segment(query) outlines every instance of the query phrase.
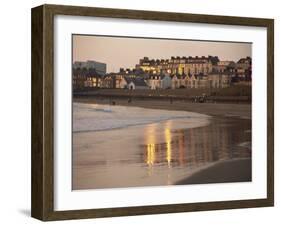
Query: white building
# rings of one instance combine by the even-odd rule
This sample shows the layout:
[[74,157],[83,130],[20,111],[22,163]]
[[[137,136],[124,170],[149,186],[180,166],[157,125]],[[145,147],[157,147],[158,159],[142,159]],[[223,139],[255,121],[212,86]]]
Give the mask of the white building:
[[157,74],[152,74],[154,75],[149,75],[149,78],[147,79],[147,83],[150,89],[160,89],[161,87],[161,76]]
[[148,85],[150,89],[164,89],[171,88],[172,84],[172,82],[171,77],[167,74],[153,74],[148,76],[150,77],[147,80],[147,85]]

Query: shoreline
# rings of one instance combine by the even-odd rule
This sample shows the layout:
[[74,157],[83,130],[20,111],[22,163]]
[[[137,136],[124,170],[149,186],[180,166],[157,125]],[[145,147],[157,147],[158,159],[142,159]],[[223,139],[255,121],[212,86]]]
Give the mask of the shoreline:
[[[115,104],[110,106],[127,106],[144,108],[142,114],[137,114],[130,108],[108,119],[115,120],[118,115],[123,119],[129,117],[142,117],[146,114],[151,115],[145,108],[193,112],[211,116],[211,123],[206,126],[200,127],[196,126],[189,129],[181,128],[174,130],[171,123],[157,123],[138,126],[131,126],[121,130],[109,130],[98,133],[91,132],[87,133],[73,133],[73,190],[88,189],[95,189],[125,187],[157,186],[168,185],[222,183],[250,181],[252,176],[251,167],[251,148],[239,145],[244,142],[248,142],[251,134],[244,131],[251,130],[250,105],[231,104],[189,103],[178,101],[152,101],[134,100],[129,104],[127,100],[114,99]],[[74,103],[100,104],[109,105],[112,99],[86,98],[75,98]],[[97,111],[103,118],[95,117],[97,122],[102,123],[105,116],[101,111]],[[207,167],[195,172],[191,170],[206,164]],[[180,127],[185,126],[184,121],[177,122]],[[120,179],[118,175],[127,175]],[[114,114],[119,113],[115,108]],[[173,112],[174,115],[180,112]]]
[[[174,126],[173,131],[179,130],[180,129],[192,129],[204,126],[208,126],[213,118],[213,117],[205,114],[201,114],[193,112],[183,111],[178,111],[158,109],[151,109],[133,106],[130,106],[130,110],[134,111],[133,117],[143,117],[143,120],[132,121],[128,115],[127,122],[118,123],[118,119],[123,118],[128,111],[127,106],[118,105],[112,106],[100,104],[95,105],[97,106],[92,106],[88,103],[79,103],[75,102],[73,105],[73,134],[86,133],[101,133],[111,131],[129,129],[133,127],[138,128],[150,126],[154,124],[164,125],[168,122],[172,122]],[[80,125],[81,121],[81,116],[77,116],[76,113],[80,107],[84,108],[88,108],[92,113],[96,113],[111,112],[111,115],[106,115],[103,117],[108,117],[106,120],[106,125],[102,126],[95,124],[91,124],[91,121],[95,121],[96,117],[90,118],[87,115],[87,128],[80,128],[76,124]],[[112,118],[112,113],[116,115]],[[185,126],[182,128],[183,123]],[[85,127],[85,123],[82,123]],[[188,124],[185,123],[188,121]],[[115,122],[117,119],[117,123]]]
[[211,116],[228,117],[247,119],[251,120],[251,104],[244,104],[222,103],[195,103],[178,100],[179,101],[161,100],[150,99],[152,100],[133,99],[129,103],[128,99],[120,98],[111,98],[89,97],[73,97],[73,103],[80,103],[97,104],[112,105],[113,102],[114,105],[127,106],[139,107],[153,109],[172,110],[179,111],[183,111],[194,112]]

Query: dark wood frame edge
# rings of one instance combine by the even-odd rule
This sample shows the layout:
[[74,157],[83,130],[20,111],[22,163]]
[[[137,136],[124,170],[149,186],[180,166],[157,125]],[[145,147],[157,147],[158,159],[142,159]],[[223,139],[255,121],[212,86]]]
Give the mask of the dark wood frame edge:
[[[169,213],[226,209],[274,206],[274,89],[274,19],[269,19],[238,17],[191,14],[161,12],[130,10],[85,7],[54,5],[42,5],[32,9],[32,49],[32,132],[32,165],[31,169],[32,177],[31,185],[32,189],[31,202],[31,216],[44,221],[57,220],[92,218],[136,215]],[[54,211],[53,170],[53,70],[53,24],[55,15],[65,15],[88,16],[120,18],[150,20],[167,21],[188,22],[233,25],[267,27],[267,96],[268,100],[267,105],[267,129],[268,133],[267,142],[267,199],[261,199],[230,201],[180,204],[149,206],[97,209],[84,210]]]

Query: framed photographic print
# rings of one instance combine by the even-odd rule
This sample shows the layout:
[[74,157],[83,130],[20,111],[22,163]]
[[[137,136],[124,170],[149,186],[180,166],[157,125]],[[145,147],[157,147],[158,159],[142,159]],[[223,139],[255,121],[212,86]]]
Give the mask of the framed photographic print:
[[269,19],[219,16],[98,8],[50,5],[43,5],[32,9],[32,216],[45,221],[56,220],[106,217],[148,214],[274,206],[274,95],[274,21]]

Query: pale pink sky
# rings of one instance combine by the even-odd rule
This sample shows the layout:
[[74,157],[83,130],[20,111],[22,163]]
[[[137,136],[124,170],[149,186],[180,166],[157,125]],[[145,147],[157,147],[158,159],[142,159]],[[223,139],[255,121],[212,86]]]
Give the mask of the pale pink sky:
[[251,43],[240,43],[218,42],[199,41],[179,40],[152,39],[144,38],[135,38],[113,37],[97,36],[73,35],[73,61],[82,61],[93,60],[105,63],[107,64],[107,72],[118,72],[120,67],[127,68],[135,67],[139,60],[145,56],[156,59],[167,59],[173,56],[206,56],[210,55],[217,56],[222,60],[231,60],[236,61],[243,57],[251,56]]

